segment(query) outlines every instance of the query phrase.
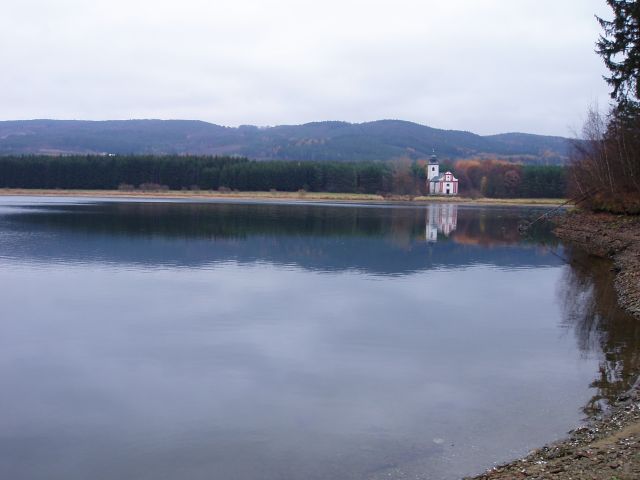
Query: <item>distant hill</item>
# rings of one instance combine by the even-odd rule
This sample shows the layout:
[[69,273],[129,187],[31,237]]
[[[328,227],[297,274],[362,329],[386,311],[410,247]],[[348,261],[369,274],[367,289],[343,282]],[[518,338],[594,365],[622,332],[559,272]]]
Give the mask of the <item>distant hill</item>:
[[387,160],[400,157],[427,158],[434,151],[443,158],[455,159],[473,156],[496,156],[534,163],[565,163],[571,143],[566,138],[518,133],[482,136],[470,132],[438,129],[406,121],[388,120],[360,123],[330,121],[270,127],[243,126],[237,127],[225,127],[201,121],[175,120],[80,121],[75,120],[0,121],[0,155],[19,154],[184,154],[237,155],[257,159],[328,160]]

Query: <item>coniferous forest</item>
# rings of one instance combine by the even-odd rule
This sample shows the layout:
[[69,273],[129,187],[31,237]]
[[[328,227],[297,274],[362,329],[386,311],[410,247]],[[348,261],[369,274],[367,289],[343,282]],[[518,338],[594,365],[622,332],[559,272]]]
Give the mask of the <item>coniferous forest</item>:
[[[0,157],[0,188],[53,189],[171,189],[265,191],[294,191],[420,195],[426,193],[425,161],[367,162],[292,161],[258,161],[234,157],[180,156],[8,156]],[[566,187],[566,171],[564,167],[523,165],[494,160],[471,160],[441,165],[442,169],[450,170],[460,178],[461,194],[501,198],[564,197]]]

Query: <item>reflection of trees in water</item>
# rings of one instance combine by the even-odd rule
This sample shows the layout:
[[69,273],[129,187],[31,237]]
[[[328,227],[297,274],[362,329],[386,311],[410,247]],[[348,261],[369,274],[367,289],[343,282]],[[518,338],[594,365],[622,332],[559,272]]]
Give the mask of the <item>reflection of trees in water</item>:
[[617,303],[617,297],[613,285],[613,274],[610,261],[590,257],[581,251],[566,249],[570,265],[566,268],[562,284],[561,296],[565,326],[573,328],[580,349],[586,354],[594,353],[602,356],[598,376],[591,385],[599,390],[585,408],[585,413],[592,413],[599,409],[602,400],[610,401],[628,389],[640,370],[640,322],[620,309]]
[[136,236],[156,236],[180,238],[245,239],[252,236],[372,237],[387,236],[398,238],[398,243],[406,243],[405,238],[417,238],[422,232],[423,211],[415,209],[384,209],[356,207],[350,208],[330,206],[236,203],[134,203],[116,202],[98,204],[49,206],[14,214],[9,218],[15,223],[42,227],[61,228],[88,233]]
[[136,236],[156,236],[180,238],[242,239],[259,235],[279,236],[364,237],[386,238],[391,244],[404,249],[411,248],[412,242],[424,240],[425,226],[435,223],[435,229],[443,232],[442,241],[448,234],[455,243],[488,246],[513,245],[521,243],[556,243],[548,225],[541,224],[527,239],[519,235],[518,226],[522,219],[539,215],[541,211],[533,209],[466,208],[448,204],[437,204],[414,208],[368,208],[353,206],[347,208],[334,206],[226,203],[133,203],[115,202],[98,204],[41,206],[36,210],[11,215],[12,221],[33,227],[63,228],[88,233]]
[[549,222],[540,222],[527,231],[527,235],[523,237],[518,227],[524,219],[531,220],[539,217],[542,212],[538,209],[501,209],[492,207],[484,208],[467,208],[452,204],[432,204],[427,206],[426,221],[426,240],[431,243],[449,238],[455,243],[463,245],[479,245],[485,247],[506,246],[527,243],[556,246],[558,242],[552,231],[553,225]]
[[540,215],[540,210],[536,209],[526,210],[515,209],[493,210],[487,208],[474,211],[462,209],[458,210],[456,230],[452,234],[453,241],[460,244],[479,245],[487,247],[513,245],[521,243],[529,243],[557,245],[557,240],[552,231],[553,226],[548,222],[540,222],[528,231],[526,236],[522,236],[518,228],[523,219],[533,219]]

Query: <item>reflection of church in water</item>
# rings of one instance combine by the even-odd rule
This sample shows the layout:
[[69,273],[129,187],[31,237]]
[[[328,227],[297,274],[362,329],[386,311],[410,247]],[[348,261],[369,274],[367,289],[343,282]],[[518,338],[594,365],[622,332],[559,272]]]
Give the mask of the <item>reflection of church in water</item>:
[[457,210],[458,206],[454,204],[431,204],[427,206],[426,225],[426,238],[427,242],[437,242],[438,232],[439,232],[448,237],[457,227]]

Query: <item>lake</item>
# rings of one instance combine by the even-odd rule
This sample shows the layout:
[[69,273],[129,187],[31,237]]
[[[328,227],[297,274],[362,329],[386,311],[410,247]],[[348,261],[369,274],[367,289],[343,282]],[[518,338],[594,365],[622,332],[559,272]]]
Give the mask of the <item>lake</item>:
[[14,480],[211,479],[235,480],[332,479],[453,479],[480,471],[565,435],[587,415],[602,411],[638,372],[640,327],[616,307],[609,263],[594,260],[563,246],[543,224],[521,237],[518,222],[538,217],[544,210],[521,207],[473,207],[449,204],[414,206],[115,200],[78,198],[0,197],[0,413],[0,477]]

